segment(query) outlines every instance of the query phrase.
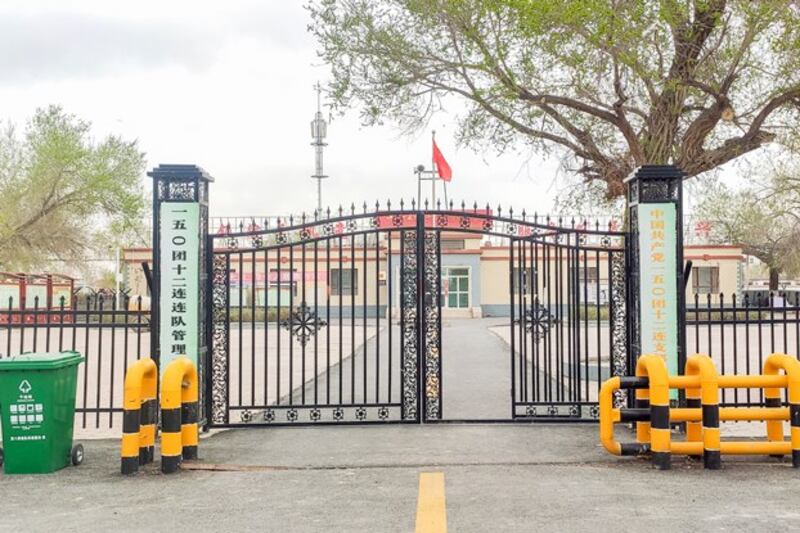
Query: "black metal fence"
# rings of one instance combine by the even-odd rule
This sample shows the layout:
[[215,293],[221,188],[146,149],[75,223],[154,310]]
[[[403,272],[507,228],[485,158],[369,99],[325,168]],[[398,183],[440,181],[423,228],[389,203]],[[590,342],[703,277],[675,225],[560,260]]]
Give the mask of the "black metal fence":
[[122,401],[125,370],[130,363],[143,357],[149,357],[150,327],[150,314],[147,303],[140,297],[130,299],[124,294],[116,295],[112,292],[105,291],[86,294],[74,294],[70,301],[63,299],[54,307],[41,306],[38,297],[31,302],[21,301],[19,306],[13,307],[11,301],[0,309],[0,358],[28,352],[77,351],[86,358],[79,366],[76,405],[76,427],[99,429],[103,427],[111,428],[120,423],[122,414]]
[[[121,421],[124,372],[129,364],[143,357],[149,357],[150,317],[148,302],[140,298],[129,299],[122,293],[118,299],[111,291],[88,294],[75,294],[70,302],[63,301],[53,308],[40,307],[38,299],[15,308],[7,303],[0,311],[0,358],[25,352],[76,350],[86,358],[78,370],[78,387],[76,405],[76,426],[86,429],[118,428]],[[777,352],[800,358],[800,293],[773,293],[754,297],[730,295],[697,295],[689,300],[685,320],[688,354],[705,353],[712,357],[720,373],[731,374],[756,374],[762,371],[764,361],[769,354]],[[763,391],[755,389],[726,389],[722,392],[721,405],[757,406],[763,403]]]
[[[771,293],[754,297],[730,295],[695,295],[688,303],[686,314],[686,338],[688,355],[700,353],[709,355],[715,363],[720,374],[761,374],[765,358],[772,353],[782,353],[800,358],[800,293]],[[763,389],[723,389],[721,400],[721,406],[757,406],[763,402]]]

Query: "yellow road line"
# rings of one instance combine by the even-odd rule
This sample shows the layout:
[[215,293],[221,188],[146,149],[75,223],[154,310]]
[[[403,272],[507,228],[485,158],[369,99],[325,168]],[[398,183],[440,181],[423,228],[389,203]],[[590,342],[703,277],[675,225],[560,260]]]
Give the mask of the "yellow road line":
[[443,472],[420,473],[418,500],[416,520],[416,533],[446,533],[447,527],[445,497],[445,484]]

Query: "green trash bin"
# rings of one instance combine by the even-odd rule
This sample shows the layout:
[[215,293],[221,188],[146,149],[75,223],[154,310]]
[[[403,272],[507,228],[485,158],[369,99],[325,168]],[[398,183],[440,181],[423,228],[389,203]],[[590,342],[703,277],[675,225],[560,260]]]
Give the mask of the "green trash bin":
[[6,473],[51,473],[70,464],[81,464],[83,457],[83,447],[72,445],[78,364],[83,361],[83,356],[77,352],[56,353],[27,353],[0,360],[0,418],[2,422],[3,449],[0,456]]

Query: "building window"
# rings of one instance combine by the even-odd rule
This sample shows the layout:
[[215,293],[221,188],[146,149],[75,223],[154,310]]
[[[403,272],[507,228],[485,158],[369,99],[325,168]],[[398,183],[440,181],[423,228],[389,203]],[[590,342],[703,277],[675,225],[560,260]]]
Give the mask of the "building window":
[[691,272],[693,290],[694,294],[717,294],[719,291],[719,267],[714,266],[712,267],[693,267]]
[[358,291],[358,269],[344,269],[332,268],[329,273],[330,279],[331,294],[339,296],[348,295],[355,295]]
[[463,309],[469,308],[469,269],[466,267],[442,267],[442,291],[445,308]]
[[280,292],[283,297],[288,296],[290,291],[296,297],[298,293],[298,284],[300,276],[297,272],[297,269],[281,268],[282,269],[271,268],[268,279],[270,292],[276,295]]
[[578,267],[577,270],[578,282],[582,284],[583,283],[594,284],[598,282],[598,269],[595,265],[595,267]]
[[534,287],[533,286],[535,270],[532,268],[526,268],[522,269],[516,268],[512,268],[512,278],[513,294],[520,294],[520,286],[525,294],[531,294]]
[[440,244],[441,250],[465,250],[465,243],[464,239],[441,239]]

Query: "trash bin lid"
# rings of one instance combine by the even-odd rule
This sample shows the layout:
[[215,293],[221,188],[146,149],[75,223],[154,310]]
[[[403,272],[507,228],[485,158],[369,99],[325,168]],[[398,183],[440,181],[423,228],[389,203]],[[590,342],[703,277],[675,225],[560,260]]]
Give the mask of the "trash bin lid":
[[79,352],[71,351],[66,352],[24,353],[6,358],[0,359],[0,372],[14,370],[23,370],[27,369],[42,370],[57,369],[78,364],[83,361],[83,357]]

